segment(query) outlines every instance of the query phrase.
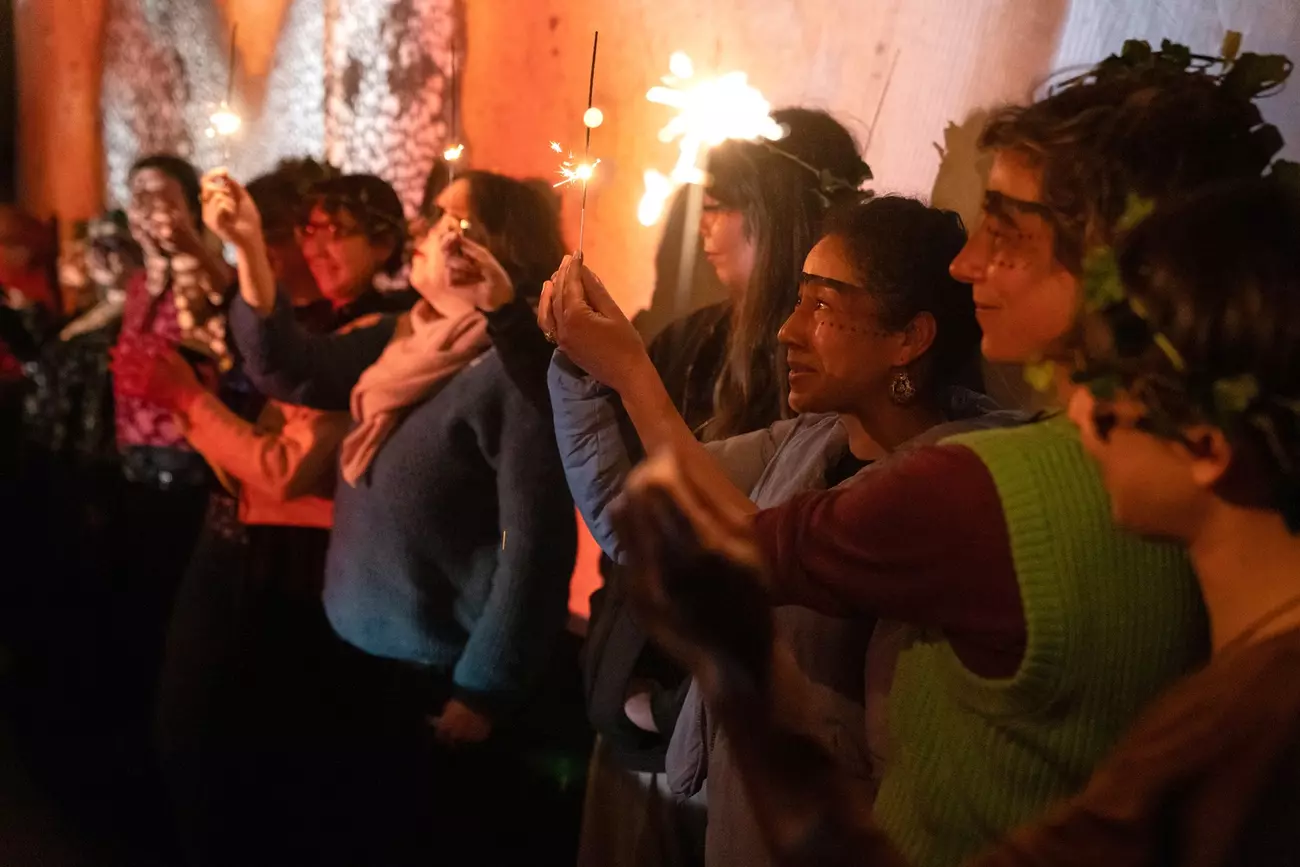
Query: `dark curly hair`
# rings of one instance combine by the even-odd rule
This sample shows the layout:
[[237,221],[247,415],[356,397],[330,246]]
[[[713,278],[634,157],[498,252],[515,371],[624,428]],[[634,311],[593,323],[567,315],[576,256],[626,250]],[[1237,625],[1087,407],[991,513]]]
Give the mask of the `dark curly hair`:
[[[775,336],[797,298],[799,276],[806,256],[820,236],[828,203],[860,198],[855,188],[872,176],[850,132],[826,112],[802,108],[784,108],[771,114],[788,132],[781,141],[769,144],[728,140],[709,153],[709,193],[723,205],[741,211],[747,233],[756,246],[752,281],[734,312],[723,369],[715,388],[715,414],[705,431],[707,439],[723,438],[764,427],[789,414],[787,403],[788,388],[784,354]],[[839,183],[825,190],[823,172],[835,177]]]
[[128,177],[133,178],[138,172],[148,169],[155,170],[173,179],[180,185],[187,208],[195,225],[202,228],[201,184],[199,174],[192,164],[180,157],[170,154],[152,154],[139,159],[132,165]]
[[469,187],[471,233],[482,235],[481,239],[510,276],[517,292],[528,301],[535,302],[540,296],[543,284],[557,269],[566,252],[553,191],[530,180],[522,180],[486,171],[472,170],[458,174],[456,181],[465,180]]
[[1042,200],[1056,218],[1056,257],[1065,266],[1077,274],[1089,247],[1111,243],[1114,226],[1132,194],[1158,201],[1214,182],[1261,176],[1277,148],[1270,135],[1262,135],[1264,122],[1250,95],[1221,85],[1220,79],[1204,72],[1167,65],[1150,65],[1128,71],[1094,76],[1070,85],[1029,106],[1004,108],[992,115],[979,139],[982,148],[1015,151],[1028,156],[1042,171]]
[[264,235],[269,239],[289,240],[294,229],[305,217],[303,210],[309,191],[317,184],[340,176],[340,172],[335,166],[307,157],[282,159],[272,171],[256,178],[247,184],[247,191],[261,215]]
[[[1229,494],[1267,498],[1266,504],[1287,514],[1292,529],[1300,532],[1300,240],[1300,194],[1273,180],[1217,185],[1158,209],[1125,237],[1117,252],[1126,299],[1119,307],[1140,309],[1142,316],[1118,316],[1114,308],[1092,316],[1088,331],[1107,337],[1103,348],[1093,341],[1090,356],[1107,360],[1119,384],[1166,420],[1171,429],[1205,421],[1221,427],[1242,453]],[[1157,333],[1173,348],[1172,354],[1150,337]]]
[[392,243],[392,251],[380,268],[385,274],[396,275],[404,266],[408,234],[408,229],[402,204],[393,187],[381,178],[370,174],[348,174],[322,180],[312,186],[304,203],[303,219],[307,218],[312,208],[320,207],[331,216],[341,209],[346,210],[357,222],[372,243]]
[[959,214],[927,206],[916,199],[887,195],[833,210],[828,217],[824,235],[837,237],[844,243],[852,267],[860,284],[866,287],[881,309],[881,326],[892,331],[903,330],[917,315],[928,311],[936,321],[936,339],[914,369],[921,393],[932,398],[949,387],[960,386],[981,392],[983,384],[980,362],[981,329],[976,318],[971,287],[952,278],[948,267],[966,242],[967,234]]

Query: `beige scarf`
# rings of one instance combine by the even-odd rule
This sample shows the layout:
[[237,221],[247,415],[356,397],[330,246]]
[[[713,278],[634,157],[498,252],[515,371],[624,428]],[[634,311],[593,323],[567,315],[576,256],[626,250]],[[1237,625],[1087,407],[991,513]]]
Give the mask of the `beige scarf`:
[[437,393],[451,378],[490,346],[485,316],[475,308],[454,298],[445,298],[434,305],[423,299],[398,322],[394,335],[378,360],[363,373],[351,394],[351,415],[357,424],[344,440],[340,454],[343,478],[354,487],[382,445],[410,408]]

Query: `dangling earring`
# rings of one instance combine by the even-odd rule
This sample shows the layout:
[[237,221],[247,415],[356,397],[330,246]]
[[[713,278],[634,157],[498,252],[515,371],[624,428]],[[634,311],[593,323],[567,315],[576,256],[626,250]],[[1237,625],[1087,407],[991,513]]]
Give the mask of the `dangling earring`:
[[916,398],[916,388],[906,368],[902,368],[894,374],[889,389],[891,400],[898,405],[908,405]]

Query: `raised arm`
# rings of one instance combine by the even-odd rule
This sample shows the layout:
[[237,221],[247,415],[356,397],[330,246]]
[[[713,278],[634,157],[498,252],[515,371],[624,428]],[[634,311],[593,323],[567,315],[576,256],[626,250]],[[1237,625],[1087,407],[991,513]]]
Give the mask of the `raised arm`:
[[259,315],[241,296],[231,305],[230,327],[241,355],[245,372],[260,391],[277,399],[322,410],[347,411],[352,389],[366,369],[377,361],[394,334],[397,316],[380,317],[374,324],[345,332],[322,335],[309,333],[294,320],[290,306],[284,296],[278,296],[268,316]]
[[638,333],[595,275],[579,261],[567,256],[553,282],[547,284],[538,310],[543,329],[554,334],[562,351],[581,369],[617,392],[647,455],[671,451],[684,468],[738,514],[752,514],[756,509],[746,491],[738,487],[695,437],[675,407],[649,357]]
[[323,410],[348,410],[350,392],[365,369],[375,362],[393,335],[396,319],[389,317],[371,326],[329,335],[312,335],[296,324],[289,303],[278,293],[264,243],[260,215],[247,192],[221,169],[204,176],[203,189],[204,222],[220,237],[237,248],[240,295],[231,305],[230,325],[246,371],[259,390],[274,398]]

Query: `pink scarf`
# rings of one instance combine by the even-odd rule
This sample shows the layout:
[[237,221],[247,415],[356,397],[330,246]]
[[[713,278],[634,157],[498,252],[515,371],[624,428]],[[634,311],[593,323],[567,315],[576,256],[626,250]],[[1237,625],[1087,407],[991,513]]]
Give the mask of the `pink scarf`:
[[410,408],[437,393],[451,378],[490,346],[485,316],[467,303],[448,298],[439,300],[437,307],[425,300],[419,301],[409,314],[400,318],[393,337],[378,360],[363,373],[351,394],[351,415],[357,423],[341,445],[340,459],[343,477],[353,487],[366,470],[382,445]]

